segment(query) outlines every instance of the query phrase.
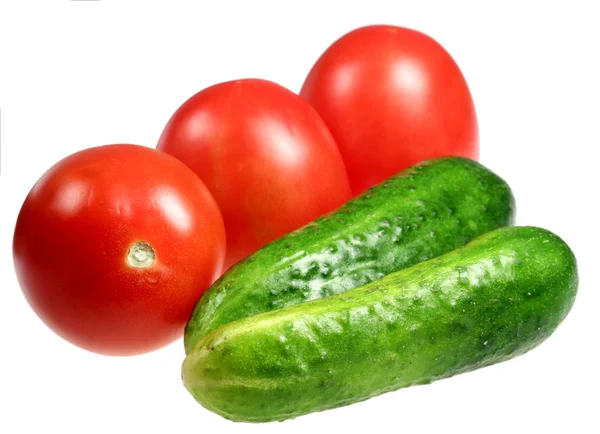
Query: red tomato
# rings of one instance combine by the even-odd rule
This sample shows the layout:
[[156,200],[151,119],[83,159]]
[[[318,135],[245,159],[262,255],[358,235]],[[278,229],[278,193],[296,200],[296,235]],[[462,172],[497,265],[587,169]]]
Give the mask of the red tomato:
[[273,240],[338,207],[351,197],[350,188],[342,158],[329,131],[314,109],[297,95],[275,83],[254,79],[246,79],[218,84],[199,92],[184,103],[171,118],[160,138],[158,148],[178,158],[189,166],[205,183],[220,206],[227,233],[227,249],[226,268]]
[[154,350],[179,338],[195,303],[221,272],[225,254],[225,237],[224,226],[216,203],[200,179],[181,162],[156,150],[134,145],[111,145],[81,151],[63,159],[42,176],[27,197],[19,215],[14,236],[14,258],[17,275],[26,298],[39,317],[56,333],[74,344],[94,352],[113,355],[130,355]]
[[341,151],[348,171],[353,193],[357,194],[421,160],[446,155],[456,155],[478,159],[478,130],[475,109],[467,84],[458,66],[442,46],[426,35],[409,29],[381,25],[361,28],[348,33],[329,47],[312,68],[301,90],[301,96],[315,107],[331,131]]

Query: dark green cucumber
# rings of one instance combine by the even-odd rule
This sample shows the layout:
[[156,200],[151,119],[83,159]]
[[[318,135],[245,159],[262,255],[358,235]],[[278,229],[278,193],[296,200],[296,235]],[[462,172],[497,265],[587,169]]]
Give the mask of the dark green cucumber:
[[219,326],[241,318],[343,292],[378,279],[388,274],[455,249],[481,234],[513,223],[514,201],[509,187],[502,179],[478,163],[464,158],[452,157],[426,161],[402,172],[354,199],[336,211],[266,246],[232,268],[204,294],[196,306],[186,328],[184,341],[187,354],[198,340]]
[[533,348],[549,337],[571,309],[577,290],[577,269],[573,253],[561,239],[546,230],[529,227],[511,227],[496,230],[482,236],[460,249],[387,276],[377,281],[341,294],[242,319],[219,328],[201,340],[183,362],[182,375],[186,389],[205,407],[229,419],[254,422],[281,420],[352,403],[404,387],[426,383],[510,359]]

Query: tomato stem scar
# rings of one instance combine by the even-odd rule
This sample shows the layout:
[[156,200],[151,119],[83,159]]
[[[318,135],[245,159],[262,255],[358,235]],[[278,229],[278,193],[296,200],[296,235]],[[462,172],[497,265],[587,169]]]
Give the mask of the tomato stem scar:
[[155,261],[156,257],[155,251],[148,243],[144,242],[136,242],[130,246],[127,257],[128,263],[132,266],[136,268],[147,268],[153,265]]

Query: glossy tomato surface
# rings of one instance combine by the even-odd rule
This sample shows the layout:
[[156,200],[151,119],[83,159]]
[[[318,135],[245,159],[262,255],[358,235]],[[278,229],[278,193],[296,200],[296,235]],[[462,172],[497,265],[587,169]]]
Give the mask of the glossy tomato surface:
[[247,79],[217,84],[194,95],[177,110],[168,123],[158,143],[158,148],[178,158],[190,167],[205,183],[219,204],[225,223],[227,235],[227,251],[226,268],[278,237],[307,223],[319,216],[336,208],[350,198],[351,194],[343,160],[330,132],[314,109],[296,94],[272,82],[255,79]]
[[410,29],[381,25],[361,28],[347,34],[332,44],[316,62],[305,81],[300,93],[322,116],[339,146],[345,161],[354,195],[359,193],[407,167],[424,159],[447,155],[455,155],[477,159],[479,146],[476,114],[469,88],[458,66],[445,49],[429,36]]
[[200,179],[182,163],[170,156],[152,149],[133,145],[110,145],[84,150],[63,159],[46,172],[33,188],[22,206],[14,233],[14,260],[18,279],[28,302],[43,321],[59,335],[76,345],[94,352],[112,355],[132,355],[157,349],[179,338],[195,303],[221,272],[225,254],[225,234],[223,222],[216,203]]

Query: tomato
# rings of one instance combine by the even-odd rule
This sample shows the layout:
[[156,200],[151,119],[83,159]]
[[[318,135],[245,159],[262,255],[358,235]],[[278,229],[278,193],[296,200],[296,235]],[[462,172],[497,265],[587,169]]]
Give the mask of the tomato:
[[22,206],[15,229],[13,250],[17,276],[25,297],[39,317],[56,333],[72,343],[93,352],[112,355],[133,355],[157,349],[179,338],[195,303],[221,272],[225,255],[225,234],[223,222],[216,203],[200,179],[183,164],[172,157],[150,148],[132,145],[110,145],[84,150],[63,159],[46,172],[33,188]]
[[345,162],[354,194],[357,194],[421,160],[446,155],[455,155],[477,159],[479,146],[476,113],[468,86],[458,66],[444,48],[431,38],[414,30],[382,25],[360,28],[345,35],[331,45],[318,60],[308,75],[300,93],[322,116],[339,146]]
[[217,84],[201,91],[190,98],[174,113],[160,137],[158,148],[178,158],[190,167],[205,183],[219,204],[226,227],[227,239],[226,268],[273,240],[338,207],[350,198],[351,194],[344,164],[336,144],[327,128],[314,109],[296,94],[272,82],[255,79],[246,79]]

